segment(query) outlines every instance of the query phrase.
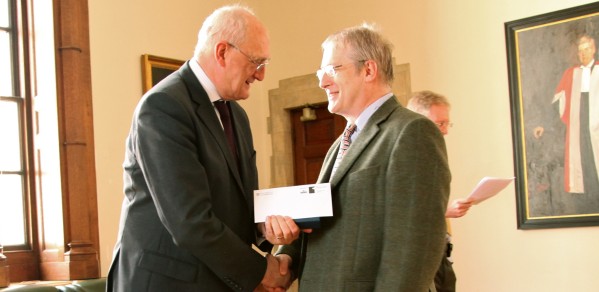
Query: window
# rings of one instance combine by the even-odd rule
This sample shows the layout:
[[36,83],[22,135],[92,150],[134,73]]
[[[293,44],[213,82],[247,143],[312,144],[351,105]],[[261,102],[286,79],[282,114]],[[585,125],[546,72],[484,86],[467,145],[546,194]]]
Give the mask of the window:
[[14,0],[0,0],[0,119],[0,136],[3,141],[0,145],[0,189],[2,189],[1,198],[3,205],[0,215],[0,221],[2,225],[0,236],[0,244],[4,245],[6,250],[31,246],[31,239],[29,235],[27,207],[27,161],[25,160],[27,148],[24,137],[29,128],[24,115],[25,98],[22,94],[23,90],[19,86],[22,74],[19,67],[22,57],[17,48],[22,47],[23,39],[19,34],[17,23],[18,17],[16,4]]
[[21,97],[5,96],[0,97],[0,136],[4,140],[0,145],[0,184],[2,191],[2,199],[3,209],[0,213],[0,222],[4,222],[0,239],[0,243],[4,245],[7,250],[12,246],[23,246],[28,245],[29,241],[26,230],[26,208],[25,199],[26,189],[24,188],[25,182],[25,170],[22,161],[22,157],[23,145],[21,135],[21,129],[23,129],[22,118],[21,112],[23,103]]
[[11,283],[29,280],[73,280],[99,277],[99,249],[92,114],[88,8],[86,0],[56,0],[52,1],[18,0],[0,0],[0,141],[0,239],[8,264]]

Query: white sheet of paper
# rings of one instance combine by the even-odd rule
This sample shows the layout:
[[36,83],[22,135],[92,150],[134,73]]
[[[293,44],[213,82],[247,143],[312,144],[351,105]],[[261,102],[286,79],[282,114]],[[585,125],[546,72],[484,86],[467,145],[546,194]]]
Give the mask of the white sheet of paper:
[[514,178],[504,178],[488,177],[484,177],[473,190],[467,199],[473,202],[473,204],[477,204],[497,194],[502,190],[514,180]]
[[294,219],[318,217],[326,217],[333,216],[330,183],[323,183],[321,184],[311,184],[285,187],[256,190],[254,192],[254,210],[256,223],[264,222],[267,216],[272,215],[278,215],[289,216]]

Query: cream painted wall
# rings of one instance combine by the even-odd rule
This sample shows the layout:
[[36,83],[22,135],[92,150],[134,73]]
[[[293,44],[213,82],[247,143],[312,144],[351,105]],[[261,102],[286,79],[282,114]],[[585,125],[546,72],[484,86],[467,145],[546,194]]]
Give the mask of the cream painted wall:
[[[261,187],[269,187],[271,142],[267,129],[268,91],[278,87],[278,80],[311,73],[320,65],[320,44],[327,34],[347,26],[356,25],[363,21],[376,22],[395,45],[395,56],[397,64],[410,62],[412,71],[412,86],[414,90],[429,89],[444,93],[451,99],[453,105],[452,118],[455,124],[447,140],[453,177],[452,190],[455,198],[467,194],[482,176],[513,176],[510,111],[503,23],[509,21],[592,2],[577,0],[510,0],[494,1],[454,0],[395,1],[389,0],[357,1],[324,1],[310,0],[298,1],[248,0],[249,4],[270,29],[272,61],[268,67],[266,80],[253,86],[251,99],[242,103],[251,118],[258,153]],[[117,230],[122,198],[122,164],[125,141],[134,107],[141,94],[140,55],[146,53],[187,60],[192,53],[198,28],[209,12],[229,1],[204,1],[182,0],[175,6],[172,1],[141,1],[89,0],[97,173],[101,248],[102,276],[107,274]],[[453,221],[456,269],[459,291],[589,291],[599,286],[595,271],[599,255],[599,227],[520,231],[516,229],[516,207],[513,187],[508,187],[500,196],[473,208],[467,216]]]

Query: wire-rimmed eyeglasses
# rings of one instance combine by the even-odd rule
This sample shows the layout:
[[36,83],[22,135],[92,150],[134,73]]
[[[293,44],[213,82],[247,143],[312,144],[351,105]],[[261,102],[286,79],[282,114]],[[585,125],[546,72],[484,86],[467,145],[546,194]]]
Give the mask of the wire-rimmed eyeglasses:
[[442,122],[435,122],[435,123],[439,128],[446,127],[452,127],[453,125],[453,123],[448,121],[444,121]]
[[[317,70],[316,74],[319,79],[323,78],[325,74],[330,77],[335,77],[337,74],[338,69],[350,63],[345,63],[347,64],[334,65],[330,64],[320,68]],[[357,60],[359,61],[354,61],[357,62],[364,62],[367,60]]]
[[232,47],[238,51],[248,59],[249,61],[255,65],[256,65],[256,71],[259,71],[263,69],[269,62],[269,60],[267,59],[258,59],[258,60],[251,57],[239,48],[233,44],[231,43],[227,43],[228,45]]

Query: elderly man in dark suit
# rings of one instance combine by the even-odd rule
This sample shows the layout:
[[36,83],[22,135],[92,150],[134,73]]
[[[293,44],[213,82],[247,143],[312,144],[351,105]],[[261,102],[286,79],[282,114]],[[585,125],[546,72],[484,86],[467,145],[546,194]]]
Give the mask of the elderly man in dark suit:
[[236,100],[248,98],[251,84],[255,81],[262,81],[270,54],[267,30],[249,9],[238,6],[227,6],[217,10],[206,19],[199,33],[194,57],[144,95],[136,108],[127,142],[124,166],[124,184],[125,195],[114,258],[108,277],[107,291],[250,291],[281,286],[287,280],[279,272],[279,262],[270,254],[264,257],[252,248],[261,235],[276,244],[290,242],[299,235],[299,230],[290,218],[275,216],[267,228],[253,223],[253,190],[258,188],[255,152],[248,117]]
[[444,252],[446,231],[444,216],[449,194],[450,177],[444,140],[436,125],[428,119],[401,106],[391,91],[393,78],[392,49],[390,44],[369,25],[346,29],[328,37],[323,44],[322,68],[317,72],[321,87],[328,94],[328,110],[347,118],[346,133],[333,144],[325,158],[318,181],[331,183],[334,216],[322,218],[321,228],[303,236],[296,244],[283,246],[278,252],[285,264],[289,264],[300,273],[299,291],[392,291],[421,292],[429,289]]

